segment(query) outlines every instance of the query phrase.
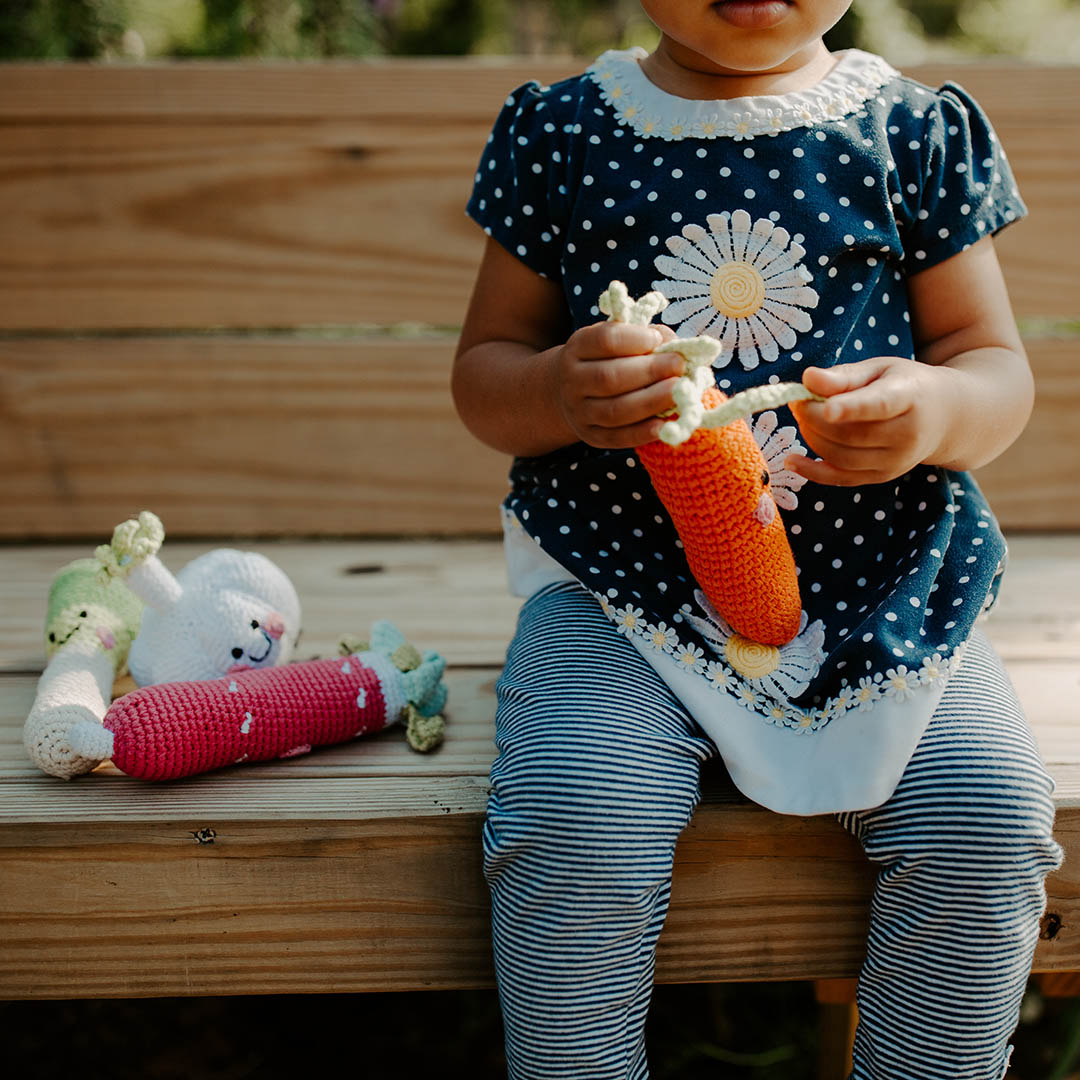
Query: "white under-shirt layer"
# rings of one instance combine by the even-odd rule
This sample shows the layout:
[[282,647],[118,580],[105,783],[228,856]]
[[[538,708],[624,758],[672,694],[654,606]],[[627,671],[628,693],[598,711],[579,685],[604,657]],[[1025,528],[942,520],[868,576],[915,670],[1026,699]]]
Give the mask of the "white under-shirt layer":
[[[942,694],[944,688],[923,687],[917,709],[904,702],[879,698],[870,711],[849,710],[841,723],[829,724],[809,737],[793,737],[791,730],[762,722],[759,715],[742,707],[734,698],[714,692],[703,679],[687,671],[672,658],[650,647],[634,634],[627,637],[716,745],[735,786],[747,797],[773,811],[798,816],[872,808],[890,798]],[[526,599],[545,586],[577,580],[510,519],[503,529],[509,584],[513,595]],[[923,717],[921,725],[913,723],[913,713]]]

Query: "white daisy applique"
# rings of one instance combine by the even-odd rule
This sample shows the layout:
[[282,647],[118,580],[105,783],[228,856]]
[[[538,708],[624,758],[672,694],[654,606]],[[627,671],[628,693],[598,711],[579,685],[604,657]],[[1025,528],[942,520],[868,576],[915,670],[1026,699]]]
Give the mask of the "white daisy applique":
[[652,283],[670,302],[661,317],[666,324],[675,326],[681,338],[706,334],[720,339],[724,347],[714,366],[725,366],[736,353],[745,370],[755,368],[760,361],[774,362],[782,349],[791,350],[797,341],[796,331],[809,331],[813,325],[806,310],[817,307],[819,296],[808,284],[813,278],[801,261],[807,252],[783,229],[765,217],[753,222],[745,209],[707,215],[708,229],[692,222],[684,226],[680,235],[667,238],[666,245],[671,254],[655,257],[656,270],[668,276]]
[[645,631],[645,639],[648,645],[658,651],[670,654],[674,653],[678,641],[676,632],[673,627],[668,627],[666,623],[662,621],[657,624],[648,624]]
[[881,685],[884,695],[898,702],[903,702],[913,697],[915,691],[919,684],[919,676],[918,672],[908,670],[907,666],[902,664],[886,671],[884,679]]
[[797,491],[807,482],[807,478],[786,468],[784,462],[788,455],[806,456],[807,451],[797,439],[797,428],[792,425],[779,427],[776,411],[769,410],[758,415],[752,426],[752,432],[765,460],[770,476],[769,488],[776,505],[785,510],[795,510],[798,505]]
[[788,643],[779,647],[753,642],[734,631],[711,604],[702,591],[696,589],[695,598],[706,618],[687,613],[684,617],[710,644],[714,650],[749,686],[775,700],[786,701],[797,697],[807,689],[824,660],[824,626],[820,619],[809,625],[805,610],[801,617],[799,633]]

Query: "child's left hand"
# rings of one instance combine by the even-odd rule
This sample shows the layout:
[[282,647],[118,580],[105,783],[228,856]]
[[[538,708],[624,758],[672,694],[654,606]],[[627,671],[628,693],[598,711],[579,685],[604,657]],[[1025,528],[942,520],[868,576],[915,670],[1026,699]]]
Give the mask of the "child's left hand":
[[819,484],[851,486],[887,482],[931,458],[942,442],[946,424],[940,369],[902,357],[883,356],[825,369],[810,366],[803,373],[804,386],[829,400],[822,402],[803,401],[790,405],[804,439],[823,461],[793,454],[786,458],[785,467]]

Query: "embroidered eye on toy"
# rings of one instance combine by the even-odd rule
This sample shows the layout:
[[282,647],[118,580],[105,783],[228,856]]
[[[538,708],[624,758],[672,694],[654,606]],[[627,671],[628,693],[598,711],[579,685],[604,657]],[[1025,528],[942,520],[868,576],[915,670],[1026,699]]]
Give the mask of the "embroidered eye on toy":
[[[682,541],[689,567],[709,601],[737,633],[753,642],[773,646],[785,645],[799,634],[802,610],[796,566],[771,487],[771,468],[745,419],[756,412],[816,396],[799,383],[784,383],[751,388],[728,399],[714,384],[711,366],[723,347],[714,337],[675,339],[654,350],[676,352],[686,359],[686,372],[672,391],[678,413],[661,428],[659,440],[636,450]],[[668,302],[657,292],[632,302],[623,283],[614,281],[600,298],[599,307],[613,321],[647,324]]]

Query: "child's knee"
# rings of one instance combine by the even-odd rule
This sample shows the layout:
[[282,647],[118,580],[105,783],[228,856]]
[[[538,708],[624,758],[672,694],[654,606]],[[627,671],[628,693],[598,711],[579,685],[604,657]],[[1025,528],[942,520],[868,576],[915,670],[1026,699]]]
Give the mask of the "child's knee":
[[1061,864],[1062,852],[1053,835],[1054,813],[1053,782],[1041,764],[1034,759],[981,763],[977,758],[937,788],[913,788],[874,811],[858,816],[857,831],[869,856],[880,862],[904,861],[908,865],[936,866],[977,892],[981,867],[987,883],[1003,872],[1019,885],[1027,879],[1041,886],[1042,879]]
[[668,878],[675,842],[690,818],[698,798],[697,770],[680,761],[651,761],[564,731],[558,739],[546,739],[534,746],[518,743],[503,749],[493,767],[484,836],[485,873],[490,883],[514,864],[526,866],[530,873],[542,870],[555,882],[603,884],[634,890],[647,889]]
[[520,747],[501,753],[492,770],[488,814],[499,829],[529,837],[532,843],[556,848],[585,841],[607,847],[621,842],[672,845],[692,814],[698,795],[696,770],[670,768],[645,761],[628,761],[623,754],[610,753],[603,747],[584,745],[566,736],[547,744],[541,753],[522,753]]

